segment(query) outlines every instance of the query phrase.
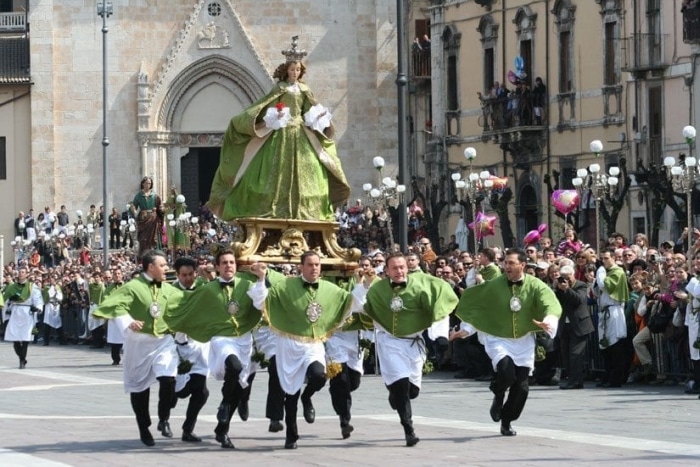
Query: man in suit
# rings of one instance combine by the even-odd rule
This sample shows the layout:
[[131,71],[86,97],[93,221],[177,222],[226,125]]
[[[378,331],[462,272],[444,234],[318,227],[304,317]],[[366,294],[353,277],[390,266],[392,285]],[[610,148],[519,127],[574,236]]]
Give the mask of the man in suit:
[[587,285],[574,277],[574,267],[566,265],[560,269],[560,275],[555,287],[555,294],[561,305],[563,312],[559,322],[561,331],[560,340],[562,364],[568,371],[568,381],[560,385],[560,389],[583,389],[583,381],[585,366],[585,356],[587,336],[595,330],[587,306]]

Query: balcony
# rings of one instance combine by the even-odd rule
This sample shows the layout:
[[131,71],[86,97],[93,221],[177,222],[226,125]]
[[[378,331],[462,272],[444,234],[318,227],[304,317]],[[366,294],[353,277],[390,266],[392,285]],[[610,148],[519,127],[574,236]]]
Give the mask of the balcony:
[[682,8],[683,20],[683,41],[686,43],[700,43],[700,5],[698,4],[698,0],[691,0],[688,5]]
[[27,16],[25,12],[10,12],[8,13],[0,13],[0,34],[5,33],[21,33],[26,32],[27,24]]
[[431,80],[431,53],[429,49],[413,49],[411,53],[411,78],[415,80]]
[[621,39],[623,46],[623,59],[622,70],[632,73],[637,78],[643,78],[649,72],[656,74],[666,69],[670,64],[663,58],[663,44],[669,35],[638,33],[627,38]]
[[502,149],[511,153],[516,164],[526,165],[540,159],[546,135],[547,119],[547,103],[542,103],[537,112],[535,108],[534,96],[531,92],[521,96],[511,93],[508,97],[504,98],[481,97],[482,115],[479,119],[479,124],[483,129],[482,138],[499,144]]

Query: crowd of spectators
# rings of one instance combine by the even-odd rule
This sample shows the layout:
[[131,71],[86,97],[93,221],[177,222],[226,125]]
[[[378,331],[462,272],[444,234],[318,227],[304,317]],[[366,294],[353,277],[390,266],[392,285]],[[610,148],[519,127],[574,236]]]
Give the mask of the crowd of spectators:
[[[606,242],[616,264],[623,268],[628,278],[631,296],[626,308],[627,334],[619,351],[624,353],[624,373],[616,378],[628,383],[671,384],[686,383],[688,392],[700,393],[700,384],[696,387],[693,382],[700,379],[700,360],[691,359],[689,335],[697,335],[698,320],[694,308],[686,318],[686,306],[691,299],[686,290],[687,283],[700,269],[700,259],[694,260],[700,248],[700,231],[693,229],[693,248],[686,252],[688,230],[676,241],[664,241],[657,247],[649,245],[647,237],[639,232],[629,243],[623,234],[614,233]],[[63,206],[57,215],[46,208],[41,220],[37,216],[33,225],[28,215],[21,213],[15,222],[17,236],[13,258],[3,266],[4,287],[15,280],[19,266],[27,267],[32,281],[44,289],[58,285],[63,291],[64,328],[58,334],[59,343],[84,343],[99,347],[104,345],[103,336],[96,338],[87,329],[88,287],[94,281],[111,282],[117,275],[127,279],[140,271],[135,247],[129,240],[129,216],[113,212],[119,219],[120,237],[108,239],[100,224],[100,210],[90,209],[87,215],[96,227],[79,234],[78,227],[83,221],[81,214],[71,225],[67,210]],[[409,219],[410,226],[409,267],[435,276],[450,283],[457,296],[465,289],[488,279],[487,272],[502,268],[503,251],[497,247],[481,249],[477,255],[460,250],[454,235],[436,245],[427,237],[420,207],[413,205]],[[537,245],[527,245],[524,250],[528,258],[526,272],[537,277],[556,290],[561,276],[569,273],[571,280],[586,283],[588,312],[595,326],[599,321],[594,283],[596,272],[601,266],[599,252],[581,242],[572,228],[568,227],[558,241],[543,236]],[[371,268],[382,278],[386,255],[391,252],[389,212],[362,205],[358,199],[355,205],[336,213],[340,228],[338,239],[342,246],[359,248],[363,254],[360,265]],[[427,341],[429,356],[436,368],[456,371],[455,377],[491,380],[492,374],[490,363],[476,336],[461,340],[454,340],[446,350]],[[199,265],[198,275],[210,280],[214,274],[211,244],[229,244],[236,236],[235,226],[219,222],[206,209],[201,209],[196,223],[190,225],[191,249],[185,252],[195,258]],[[541,355],[531,382],[537,384],[554,385],[564,380],[568,373],[566,356],[560,354],[560,336],[550,341],[539,336]],[[588,338],[584,371],[590,378],[600,377],[606,370],[601,354],[599,337],[596,330]],[[102,241],[110,241],[109,267],[104,269],[100,247]],[[50,331],[39,326],[35,341],[50,344]],[[295,274],[294,267],[287,264],[276,266],[285,274]],[[186,253],[169,251],[177,256]]]

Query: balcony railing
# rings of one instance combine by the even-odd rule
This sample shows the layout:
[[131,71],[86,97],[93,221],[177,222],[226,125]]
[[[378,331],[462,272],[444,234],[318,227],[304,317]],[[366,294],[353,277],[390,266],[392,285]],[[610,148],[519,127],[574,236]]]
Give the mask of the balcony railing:
[[700,42],[700,6],[697,0],[692,0],[682,9],[683,17],[683,39],[685,43],[696,43]]
[[668,35],[638,33],[626,38],[622,39],[624,46],[624,62],[622,67],[623,71],[627,71],[633,73],[664,69],[669,66],[668,60],[664,60],[663,53],[663,45]]
[[546,104],[535,102],[535,95],[531,93],[519,96],[511,93],[508,97],[501,98],[481,97],[481,104],[483,114],[479,121],[485,132],[498,131],[521,127],[541,127],[545,125],[546,117]]
[[26,30],[27,20],[26,22],[27,17],[25,12],[12,12],[8,13],[0,13],[0,33],[5,32],[20,32]]
[[431,79],[431,54],[429,49],[414,49],[411,56],[412,62],[412,78],[417,79]]

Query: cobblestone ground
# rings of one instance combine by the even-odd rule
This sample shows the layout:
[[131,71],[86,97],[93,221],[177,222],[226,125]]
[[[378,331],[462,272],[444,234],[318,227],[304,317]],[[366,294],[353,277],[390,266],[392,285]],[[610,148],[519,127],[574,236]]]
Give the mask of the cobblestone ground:
[[595,389],[590,382],[586,390],[562,391],[555,387],[533,387],[522,418],[513,424],[519,435],[512,438],[502,437],[488,414],[491,398],[487,383],[453,379],[452,373],[434,373],[425,379],[419,398],[414,403],[414,424],[421,443],[412,448],[405,447],[402,428],[387,402],[387,392],[379,376],[367,375],[354,395],[353,420],[355,430],[349,440],[341,440],[339,425],[325,388],[313,398],[317,415],[315,424],[306,424],[300,414],[298,450],[283,450],[284,435],[268,433],[264,410],[267,374],[260,373],[254,383],[250,406],[250,419],[245,423],[235,418],[229,433],[237,449],[224,451],[214,440],[215,412],[220,399],[220,383],[210,379],[211,398],[203,410],[195,432],[205,439],[201,444],[189,444],[179,441],[186,402],[180,401],[170,421],[176,437],[165,440],[156,430],[156,391],[152,391],[151,409],[156,446],[148,449],[140,443],[134,418],[121,385],[121,368],[110,366],[109,350],[91,350],[83,346],[30,346],[27,369],[19,370],[11,343],[0,343],[0,466],[117,465],[220,465],[231,462],[260,466],[282,461],[286,465],[503,465],[515,462],[519,465],[694,465],[700,457],[700,439],[697,435],[700,406],[697,396],[684,395],[682,386],[630,386],[619,389]]

